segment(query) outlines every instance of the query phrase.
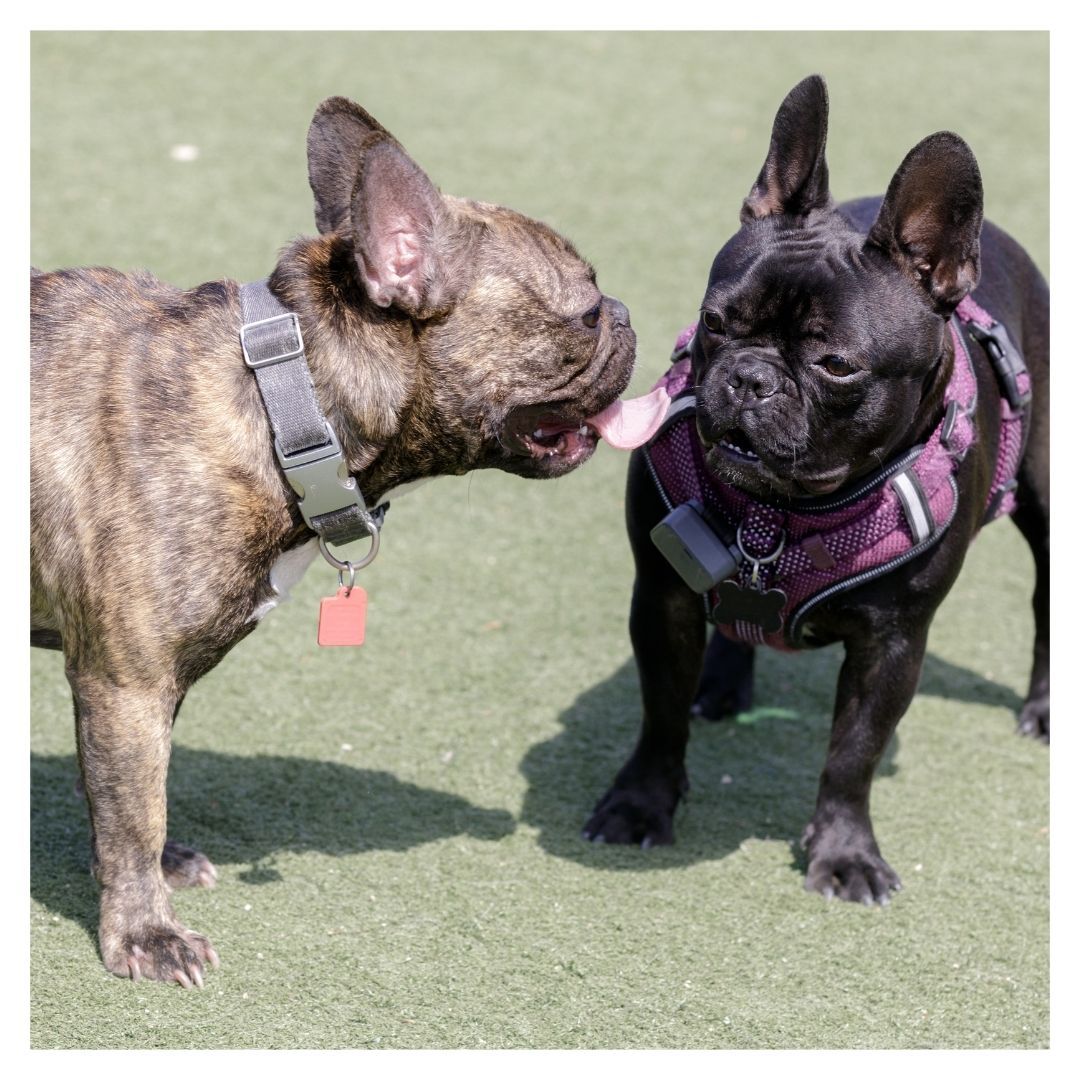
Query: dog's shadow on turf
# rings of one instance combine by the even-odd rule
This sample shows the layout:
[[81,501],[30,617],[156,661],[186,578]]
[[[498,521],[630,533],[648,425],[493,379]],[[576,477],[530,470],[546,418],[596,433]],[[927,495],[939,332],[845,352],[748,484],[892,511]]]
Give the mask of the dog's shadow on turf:
[[[244,867],[237,876],[249,886],[282,879],[274,864],[279,853],[316,851],[335,856],[382,850],[400,851],[459,833],[495,841],[512,833],[517,825],[509,811],[480,808],[461,798],[398,780],[387,772],[361,769],[342,764],[284,756],[237,756],[173,746],[169,784],[169,836],[198,847],[219,867],[233,863]],[[96,935],[98,894],[89,872],[89,825],[84,798],[74,789],[78,768],[74,755],[31,754],[31,893],[54,913],[83,925]]]
[[[580,832],[596,801],[605,792],[636,741],[640,716],[640,696],[636,668],[632,657],[608,678],[584,692],[560,717],[565,731],[529,750],[520,768],[530,784],[523,805],[522,820],[539,830],[539,843],[550,854],[609,871],[661,869],[723,858],[749,838],[785,840],[792,845],[794,867],[806,868],[798,842],[815,806],[818,781],[828,745],[836,681],[843,650],[838,646],[786,657],[760,649],[756,667],[754,709],[730,721],[694,721],[686,760],[692,788],[675,815],[676,844],[643,852],[634,846],[599,845],[585,841]],[[1021,698],[1011,689],[929,654],[924,665],[920,694],[1020,710]],[[900,734],[894,735],[876,772],[879,779],[895,774]]]

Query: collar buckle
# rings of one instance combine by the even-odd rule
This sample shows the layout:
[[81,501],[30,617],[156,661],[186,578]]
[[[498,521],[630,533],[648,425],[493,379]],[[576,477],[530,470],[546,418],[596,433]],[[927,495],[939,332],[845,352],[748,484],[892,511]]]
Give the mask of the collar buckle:
[[312,519],[354,504],[366,509],[355,480],[347,471],[346,463],[341,453],[340,444],[331,427],[326,424],[327,442],[323,445],[288,455],[284,454],[279,443],[275,438],[275,453],[289,483],[299,498],[299,507],[306,523],[312,528]]

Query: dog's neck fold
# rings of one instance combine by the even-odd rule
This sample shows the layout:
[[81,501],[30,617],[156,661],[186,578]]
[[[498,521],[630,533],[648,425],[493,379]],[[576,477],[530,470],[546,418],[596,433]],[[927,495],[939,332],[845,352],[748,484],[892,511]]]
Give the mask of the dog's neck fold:
[[437,431],[439,408],[413,320],[377,306],[368,299],[355,276],[351,249],[340,237],[332,236],[299,239],[286,250],[270,278],[270,288],[299,318],[317,399],[339,439],[349,471],[357,480],[365,499],[372,505],[392,489],[427,478],[423,460],[401,442],[406,415],[412,429],[418,422]]

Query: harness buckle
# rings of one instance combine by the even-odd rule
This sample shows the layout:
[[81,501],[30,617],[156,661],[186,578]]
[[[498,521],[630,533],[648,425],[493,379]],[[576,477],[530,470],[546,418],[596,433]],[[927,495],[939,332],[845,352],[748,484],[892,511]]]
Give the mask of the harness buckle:
[[[1032,393],[1026,365],[1021,354],[1012,342],[1004,325],[994,320],[988,329],[975,322],[966,323],[966,329],[984,348],[998,376],[1010,405],[1015,411],[1025,407],[1032,401]],[[1025,376],[1025,386],[1021,387],[1021,376]]]
[[957,444],[959,434],[956,430],[957,421],[964,413],[958,401],[954,400],[948,403],[939,431],[939,442],[949,456],[955,463],[959,463],[966,455],[966,449]]

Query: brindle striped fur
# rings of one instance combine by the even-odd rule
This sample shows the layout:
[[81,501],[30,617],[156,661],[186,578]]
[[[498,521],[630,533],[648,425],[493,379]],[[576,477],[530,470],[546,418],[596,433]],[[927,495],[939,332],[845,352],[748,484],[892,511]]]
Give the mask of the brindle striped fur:
[[[78,754],[92,825],[93,867],[101,888],[100,944],[105,965],[115,973],[201,985],[204,966],[218,961],[209,941],[180,925],[167,898],[172,886],[213,883],[215,870],[199,852],[166,840],[165,786],[172,722],[187,689],[255,626],[252,611],[271,596],[269,570],[279,555],[310,538],[274,456],[267,416],[240,353],[238,285],[225,280],[182,291],[143,274],[96,268],[32,274],[31,643],[62,648],[75,705]],[[337,97],[320,106],[309,134],[309,168],[320,235],[288,246],[271,276],[271,288],[300,318],[316,391],[369,505],[398,485],[429,476],[495,466],[527,476],[556,475],[560,463],[511,452],[504,427],[512,410],[552,404],[576,419],[596,413],[626,388],[635,344],[623,306],[605,297],[598,327],[583,326],[581,316],[601,299],[592,270],[560,235],[512,211],[439,194],[388,133],[358,107]]]

